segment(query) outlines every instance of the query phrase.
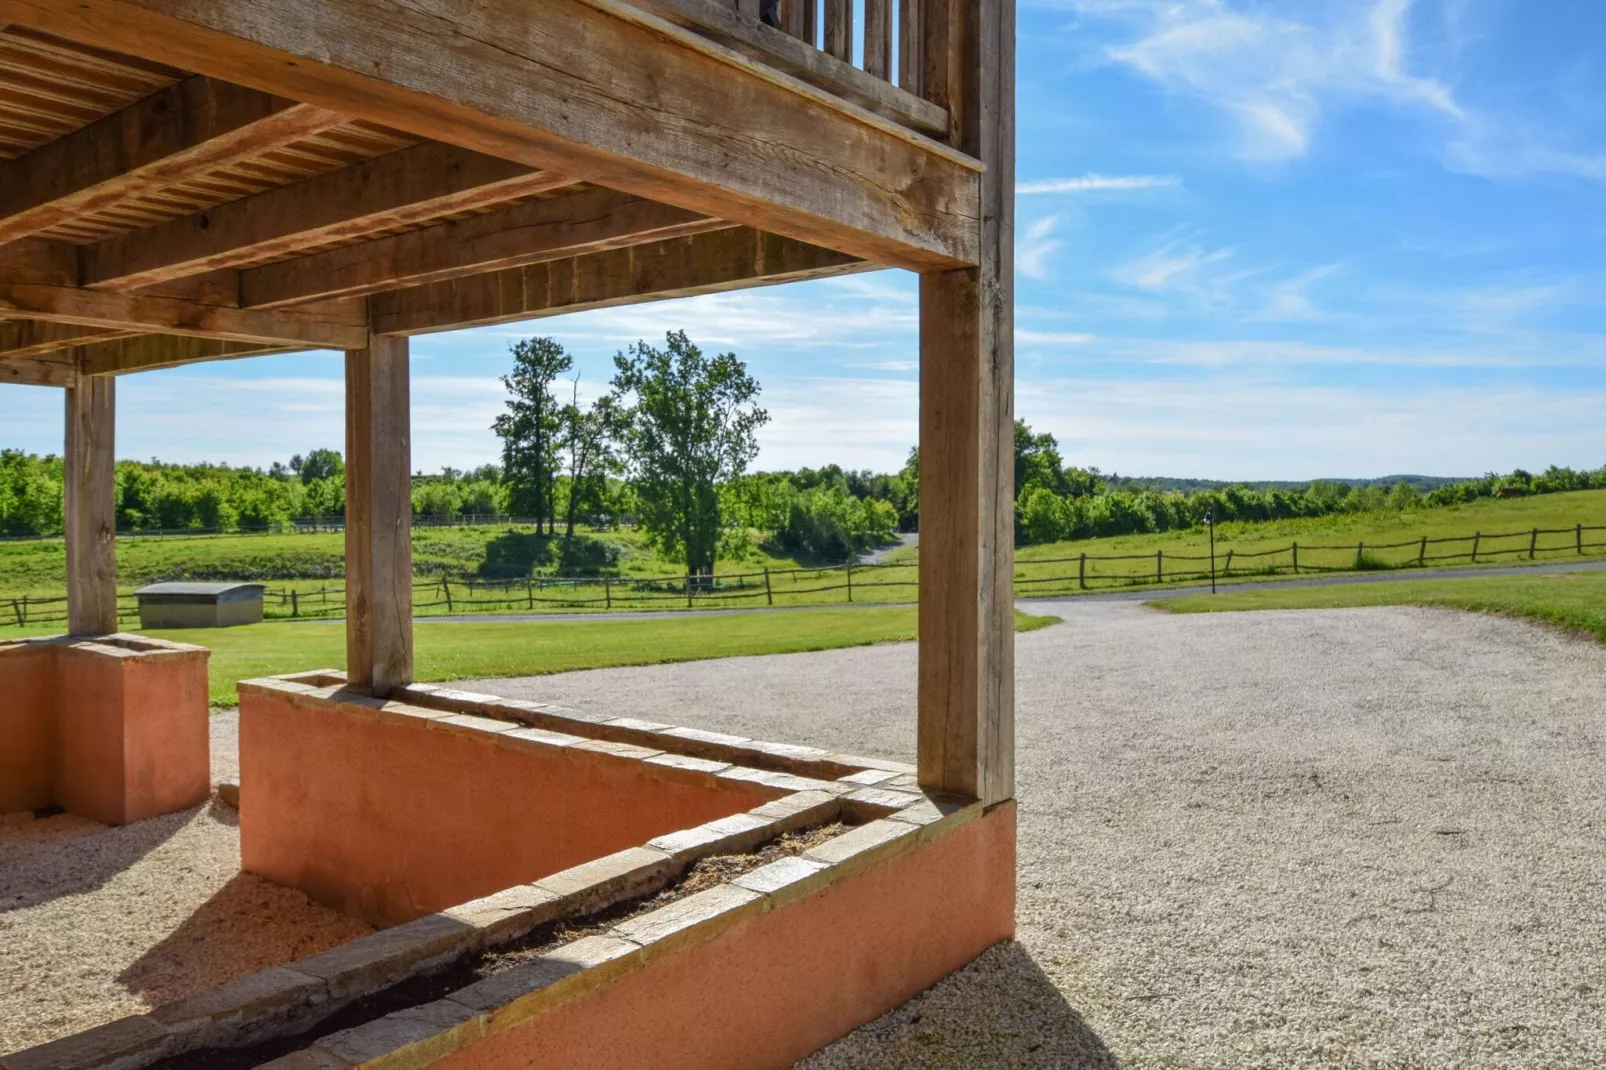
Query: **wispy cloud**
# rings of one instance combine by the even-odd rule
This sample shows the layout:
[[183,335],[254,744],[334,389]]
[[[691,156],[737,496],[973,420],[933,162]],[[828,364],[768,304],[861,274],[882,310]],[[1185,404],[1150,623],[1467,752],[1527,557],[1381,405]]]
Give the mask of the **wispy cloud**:
[[1049,258],[1062,244],[1052,236],[1059,222],[1059,217],[1052,215],[1037,220],[1030,224],[1021,236],[1016,252],[1016,268],[1026,277],[1040,279],[1047,277]]
[[1108,176],[1090,173],[1079,177],[1043,179],[1017,183],[1016,190],[1017,195],[1070,194],[1097,192],[1119,192],[1171,187],[1182,184],[1176,176],[1145,175]]

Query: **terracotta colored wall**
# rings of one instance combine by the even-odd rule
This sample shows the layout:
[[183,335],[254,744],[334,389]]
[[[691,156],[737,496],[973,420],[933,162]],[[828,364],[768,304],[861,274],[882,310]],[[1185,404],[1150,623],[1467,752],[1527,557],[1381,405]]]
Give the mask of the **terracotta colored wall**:
[[53,756],[55,745],[54,677],[52,656],[48,648],[33,647],[0,648],[0,744],[0,814],[39,808],[52,804]]
[[55,804],[77,814],[111,824],[122,824],[192,806],[204,800],[210,792],[206,652],[198,648],[143,650],[164,645],[135,638],[35,641],[0,651],[0,744],[0,813]]
[[709,942],[666,958],[432,1064],[432,1070],[701,1070],[782,1068],[907,1000],[1014,933],[1015,813],[1011,802],[937,840],[814,895],[735,926]]
[[317,708],[263,695],[242,695],[240,734],[242,796],[240,818],[243,869],[301,890],[317,901],[377,925],[396,924],[641,843],[656,836],[746,810],[769,796],[758,789],[715,787],[651,778],[637,761],[594,753],[508,747],[472,734],[458,734],[379,715],[361,707]]

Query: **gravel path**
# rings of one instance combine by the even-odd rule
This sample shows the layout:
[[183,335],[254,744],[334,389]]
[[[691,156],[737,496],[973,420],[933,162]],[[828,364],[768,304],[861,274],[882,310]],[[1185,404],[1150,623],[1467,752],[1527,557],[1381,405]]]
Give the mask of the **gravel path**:
[[[239,871],[238,832],[232,810],[209,805],[115,829],[66,814],[37,820],[25,812],[0,818],[0,1054],[26,1047],[132,1013],[343,942],[369,931],[367,926],[310,902],[301,894]],[[230,715],[213,719],[213,770],[216,777],[235,772],[235,719]]]
[[[1520,622],[1441,610],[1404,608],[1171,616],[1137,605],[1109,602],[1060,605],[1065,624],[1019,637],[1017,697],[1021,817],[1019,939],[803,1063],[810,1070],[846,1067],[1541,1067],[1606,1065],[1606,727],[1606,647]],[[913,753],[915,650],[901,645],[462,684],[470,689],[905,759]]]

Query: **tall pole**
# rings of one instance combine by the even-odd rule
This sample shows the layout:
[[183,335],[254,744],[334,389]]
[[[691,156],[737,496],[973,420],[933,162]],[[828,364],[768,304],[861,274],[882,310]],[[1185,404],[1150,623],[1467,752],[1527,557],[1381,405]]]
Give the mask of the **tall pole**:
[[1214,534],[1213,510],[1207,510],[1204,518],[1209,534],[1211,591],[1213,595],[1217,593]]

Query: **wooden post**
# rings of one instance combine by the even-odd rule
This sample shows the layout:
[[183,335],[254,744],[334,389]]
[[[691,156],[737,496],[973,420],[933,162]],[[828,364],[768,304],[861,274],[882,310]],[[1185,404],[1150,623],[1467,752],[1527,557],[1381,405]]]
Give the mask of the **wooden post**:
[[1229,576],[1230,572],[1234,550],[1230,549],[1227,552],[1223,569],[1223,576]]
[[1421,540],[1419,551],[1419,567],[1425,567],[1426,551],[1429,541],[1428,537],[1424,535]]
[[409,379],[409,346],[405,337],[371,335],[368,348],[346,353],[347,421],[346,485],[347,667],[349,684],[381,698],[394,687],[411,683],[413,667]]
[[1299,572],[1298,549],[1297,541],[1292,544],[1292,561],[1293,571],[1296,576]]
[[1364,559],[1364,541],[1358,541],[1355,565],[1357,570],[1362,567]]
[[1157,583],[1163,583],[1163,550],[1157,550],[1156,555],[1156,579]]
[[527,576],[526,581],[527,609],[533,611],[533,582],[531,578]]
[[847,599],[849,603],[853,603],[852,574],[852,566],[850,561],[845,567]]
[[1583,526],[1581,522],[1576,525],[1575,534],[1575,539],[1577,554],[1581,556],[1583,552],[1582,534]]
[[1535,559],[1538,529],[1534,528],[1531,532],[1530,543],[1528,554],[1530,560]]
[[1079,569],[1078,573],[1079,587],[1084,590],[1087,588],[1086,577],[1086,561],[1087,557],[1086,552],[1081,552],[1079,559]]
[[296,591],[292,590],[290,594],[292,613],[292,618],[299,617],[299,606],[298,595]]
[[771,581],[770,570],[766,567],[764,570],[765,590],[767,605],[773,606],[773,595]]
[[919,557],[918,769],[921,786],[976,797],[991,805],[1014,795],[1013,476],[1013,382],[1014,26],[1015,0],[930,0],[923,44],[927,96],[951,109],[956,146],[980,159],[987,168],[980,177],[980,266],[924,273],[920,285],[922,547]]
[[611,579],[604,576],[605,600],[605,609],[611,610],[612,599],[611,598]]
[[1477,532],[1474,537],[1471,558],[1471,563],[1476,563],[1478,554],[1479,545],[1481,541],[1481,532]]
[[66,415],[64,503],[68,632],[73,635],[99,635],[117,632],[115,544],[115,379],[101,376],[80,378],[78,385],[66,388]]

